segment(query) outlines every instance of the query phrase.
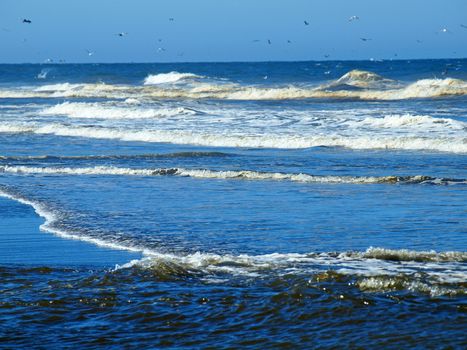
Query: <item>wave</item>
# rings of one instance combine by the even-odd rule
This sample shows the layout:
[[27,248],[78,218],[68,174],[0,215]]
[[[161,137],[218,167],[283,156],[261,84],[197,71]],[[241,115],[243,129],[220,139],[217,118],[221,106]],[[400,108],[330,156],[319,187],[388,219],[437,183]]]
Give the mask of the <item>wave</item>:
[[[13,97],[17,98],[36,97],[52,98],[56,97],[119,98],[123,99],[134,98],[202,99],[255,100],[276,100],[299,99],[349,99],[372,100],[399,100],[419,98],[435,98],[447,96],[460,96],[467,95],[467,81],[453,78],[437,79],[422,79],[405,86],[371,72],[354,70],[347,73],[337,80],[314,87],[293,86],[295,85],[270,87],[254,86],[244,86],[236,84],[227,84],[200,82],[195,80],[204,77],[188,73],[173,72],[147,76],[143,86],[99,84],[75,84],[65,83],[41,86],[32,90],[21,89],[9,90],[0,90],[0,98]],[[194,80],[193,84],[185,85],[165,83],[186,81],[188,79]],[[357,89],[348,89],[352,87]]]
[[345,123],[348,124],[359,127],[386,128],[390,129],[397,128],[412,128],[416,127],[418,129],[422,127],[430,129],[437,128],[459,130],[467,129],[467,123],[448,118],[436,118],[424,115],[419,115],[406,114],[402,115],[387,115],[381,118],[367,117],[362,120],[348,121]]
[[115,139],[125,141],[133,141],[180,144],[187,144],[218,147],[274,148],[283,149],[298,149],[316,147],[343,147],[351,149],[422,150],[455,153],[467,153],[467,138],[460,136],[446,136],[435,138],[416,136],[383,135],[376,137],[370,135],[366,136],[322,135],[305,136],[270,135],[238,135],[204,134],[187,131],[168,131],[160,130],[148,131],[124,130],[115,128],[72,126],[57,124],[47,124],[42,126],[26,123],[5,124],[0,125],[0,133],[20,133],[51,134],[59,136],[82,137],[104,139]]
[[0,167],[0,173],[31,174],[53,174],[76,175],[112,175],[135,176],[176,176],[206,179],[221,179],[228,180],[232,179],[264,181],[288,181],[302,183],[356,184],[427,184],[436,185],[467,184],[467,179],[460,179],[438,178],[420,175],[414,176],[344,176],[322,175],[313,175],[302,173],[296,173],[261,172],[248,170],[228,171],[201,169],[169,168],[141,169],[135,168],[124,168],[108,166],[101,166],[76,168],[64,167],[42,167],[12,166],[6,165]]
[[102,240],[79,233],[75,233],[59,228],[57,224],[61,219],[61,214],[57,211],[51,209],[46,205],[38,201],[31,200],[0,186],[0,196],[6,198],[13,200],[32,207],[38,216],[44,218],[44,223],[40,226],[40,230],[53,234],[59,237],[87,242],[99,246],[117,250],[124,250],[136,252],[142,252],[142,249],[120,244],[115,242],[110,242]]
[[154,75],[148,75],[144,81],[144,85],[152,85],[172,83],[178,82],[190,79],[198,79],[203,77],[190,73],[181,73],[174,71],[167,73],[162,73]]
[[0,188],[0,196],[31,206],[39,216],[44,218],[45,222],[40,226],[42,230],[67,239],[74,239],[113,249],[125,250],[142,253],[144,257],[115,268],[119,269],[140,268],[161,271],[165,274],[177,276],[195,274],[248,276],[253,277],[267,276],[272,273],[287,274],[293,273],[315,274],[313,278],[318,282],[336,278],[341,275],[358,277],[355,285],[363,291],[380,292],[402,289],[434,296],[443,295],[462,295],[466,293],[465,288],[467,253],[454,251],[446,252],[422,252],[406,250],[393,250],[381,248],[370,248],[365,251],[306,253],[277,253],[257,255],[241,255],[206,253],[198,252],[185,254],[165,253],[135,245],[130,245],[126,242],[110,241],[89,236],[84,233],[75,233],[58,228],[60,213],[52,210],[41,202],[28,199],[5,188]]
[[96,103],[77,103],[65,102],[60,104],[47,108],[38,113],[41,115],[65,115],[71,118],[79,118],[84,119],[88,118],[97,119],[146,119],[166,117],[170,117],[180,115],[194,115],[200,113],[192,109],[180,107],[174,108],[158,108],[160,109],[148,108],[121,107],[107,106]]
[[352,70],[342,76],[338,79],[328,84],[322,86],[322,88],[331,89],[348,89],[349,87],[366,88],[364,89],[373,88],[378,88],[393,87],[398,85],[396,81],[389,79],[383,77],[375,73],[370,72],[361,70]]
[[13,161],[28,161],[41,160],[39,161],[48,160],[52,161],[59,160],[102,160],[125,159],[149,159],[172,158],[190,158],[213,157],[228,157],[234,154],[211,151],[204,152],[188,151],[186,152],[165,153],[155,154],[145,154],[111,155],[78,155],[74,156],[58,155],[23,156],[0,156],[0,160]]

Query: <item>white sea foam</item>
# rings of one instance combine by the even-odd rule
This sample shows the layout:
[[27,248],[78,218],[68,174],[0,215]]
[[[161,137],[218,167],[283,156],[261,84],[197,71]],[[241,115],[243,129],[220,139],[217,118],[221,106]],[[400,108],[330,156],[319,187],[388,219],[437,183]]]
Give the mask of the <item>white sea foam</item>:
[[402,115],[387,115],[379,118],[371,117],[367,117],[362,120],[348,121],[347,124],[359,127],[388,128],[388,129],[399,128],[416,128],[418,131],[421,128],[433,129],[433,128],[445,130],[447,129],[458,130],[467,130],[467,123],[448,118],[436,118],[425,115],[419,115],[406,114]]
[[[139,260],[134,260],[116,268],[122,269],[135,267],[153,269],[169,267],[182,271],[198,271],[204,273],[217,273],[235,275],[258,276],[272,272],[318,273],[317,278],[326,278],[327,271],[335,271],[340,274],[360,277],[356,285],[364,291],[384,291],[403,288],[412,291],[436,295],[466,293],[462,287],[447,288],[442,285],[448,283],[456,285],[464,283],[467,277],[467,252],[421,252],[405,250],[392,250],[380,248],[370,248],[365,252],[319,253],[277,253],[257,255],[239,254],[241,255],[206,253],[198,252],[187,254],[164,253],[142,247],[87,236],[85,232],[75,233],[59,229],[55,225],[60,219],[60,214],[49,209],[46,205],[0,189],[0,196],[34,207],[37,214],[46,220],[39,229],[67,239],[79,240],[112,249],[125,250],[142,253],[144,257]],[[425,276],[422,282],[417,276],[421,273]]]
[[183,80],[194,79],[198,79],[203,77],[190,73],[181,73],[173,71],[172,72],[166,73],[162,73],[153,75],[149,75],[146,77],[144,81],[144,85],[153,85],[171,83],[179,82]]
[[[453,78],[437,79],[423,79],[406,86],[366,71],[351,71],[335,81],[317,87],[289,86],[264,87],[256,86],[243,86],[236,84],[222,84],[208,83],[197,81],[203,77],[190,73],[184,73],[174,72],[150,75],[145,79],[144,86],[117,85],[103,84],[74,84],[66,83],[47,85],[28,90],[0,90],[0,97],[86,97],[109,98],[175,98],[202,99],[206,98],[217,99],[244,100],[277,100],[315,98],[376,100],[396,100],[418,98],[435,98],[445,96],[467,95],[467,81]],[[166,84],[195,80],[189,85],[171,84]],[[347,89],[346,86],[356,86],[359,90]]]
[[59,84],[55,84],[43,85],[37,88],[33,91],[46,92],[66,91],[70,90],[83,87],[86,84],[81,84],[61,83],[57,83]]
[[294,173],[261,172],[245,170],[226,171],[203,169],[165,168],[144,169],[115,167],[111,166],[102,166],[74,168],[68,167],[44,167],[12,166],[6,165],[0,167],[0,172],[19,174],[53,174],[76,175],[105,175],[138,176],[161,176],[165,175],[187,177],[205,179],[234,179],[264,181],[288,181],[302,183],[358,184],[393,184],[397,183],[412,184],[441,184],[445,185],[453,183],[458,184],[467,184],[467,180],[461,179],[445,179],[419,175],[417,176],[343,176],[321,175],[313,175],[301,173]]
[[63,230],[56,227],[55,225],[60,219],[59,213],[50,209],[41,202],[30,200],[21,196],[0,189],[0,196],[7,198],[32,207],[34,209],[38,216],[42,217],[46,221],[39,227],[42,231],[50,233],[63,238],[77,240],[87,242],[99,246],[117,250],[124,250],[136,252],[143,252],[144,250],[112,242],[109,242],[88,236]]
[[196,133],[189,131],[165,130],[141,131],[128,129],[126,130],[102,127],[95,128],[55,124],[37,125],[25,123],[5,123],[0,126],[0,132],[7,133],[22,133],[51,134],[61,136],[67,136],[106,139],[116,139],[124,141],[135,141],[201,145],[205,146],[224,147],[273,148],[296,149],[323,146],[332,147],[344,147],[354,149],[384,149],[407,150],[425,150],[455,153],[467,153],[467,138],[461,135],[457,136],[450,136],[428,137],[424,135],[410,135],[406,136],[392,135],[382,135],[377,137],[373,135],[351,136],[331,134],[325,135],[277,135],[273,134],[257,135],[233,135]]
[[196,114],[196,111],[186,108],[181,107],[173,108],[160,108],[156,109],[152,108],[123,107],[119,107],[96,103],[77,103],[65,102],[43,110],[38,114],[43,115],[65,115],[71,118],[111,119],[146,119],[166,117],[170,117],[178,115]]
[[338,79],[324,86],[324,87],[329,88],[351,86],[362,88],[383,88],[386,86],[392,86],[397,83],[393,80],[385,78],[377,74],[371,72],[360,70],[355,69],[355,70],[350,71]]

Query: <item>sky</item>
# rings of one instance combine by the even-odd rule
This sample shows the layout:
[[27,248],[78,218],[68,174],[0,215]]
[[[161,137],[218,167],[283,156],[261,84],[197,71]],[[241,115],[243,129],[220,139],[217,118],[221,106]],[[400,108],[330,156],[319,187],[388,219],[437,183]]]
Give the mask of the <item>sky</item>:
[[[0,63],[42,63],[48,60],[81,63],[104,62],[179,62],[252,61],[347,60],[423,58],[467,58],[467,0],[246,0],[36,0],[0,0]],[[22,23],[23,19],[30,19],[33,23]],[[359,16],[354,20],[348,20],[353,16]],[[127,33],[122,37],[117,33]]]

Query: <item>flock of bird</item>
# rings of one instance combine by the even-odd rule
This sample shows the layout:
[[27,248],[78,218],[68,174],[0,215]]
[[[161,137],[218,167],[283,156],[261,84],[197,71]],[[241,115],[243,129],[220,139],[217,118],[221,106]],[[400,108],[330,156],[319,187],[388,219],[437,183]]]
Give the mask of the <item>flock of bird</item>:
[[[358,21],[360,17],[356,15],[348,17],[348,22]],[[443,33],[453,33],[449,29],[445,28],[441,28],[436,34]],[[123,38],[128,35],[128,32],[120,32],[113,35]],[[32,24],[32,20],[23,18],[22,23],[28,24]],[[373,40],[370,38],[360,37],[360,41],[367,42]],[[156,52],[164,52],[167,50],[163,47],[158,47]],[[86,51],[89,56],[93,56],[95,52],[88,49]],[[303,22],[305,26],[310,26],[310,20],[304,20]],[[267,45],[272,45],[272,41],[270,39],[266,39]],[[251,42],[258,43],[264,40],[256,39]],[[460,23],[460,27],[467,29],[467,25],[461,24]],[[176,20],[171,16],[168,20],[172,22]],[[291,45],[292,41],[288,39],[286,43]],[[417,38],[416,42],[420,44],[423,42]],[[325,54],[324,57],[329,59],[330,55],[329,54]],[[163,42],[159,37],[158,42]],[[49,59],[46,61],[50,62],[53,61]],[[179,54],[180,56],[184,54]],[[397,56],[397,54],[394,55]]]

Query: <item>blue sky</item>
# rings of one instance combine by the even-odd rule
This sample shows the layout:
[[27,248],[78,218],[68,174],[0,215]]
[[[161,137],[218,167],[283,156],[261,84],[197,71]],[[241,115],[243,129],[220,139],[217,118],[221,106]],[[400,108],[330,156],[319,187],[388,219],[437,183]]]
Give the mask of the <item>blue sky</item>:
[[[50,59],[71,62],[138,62],[310,60],[333,59],[430,58],[467,57],[467,27],[467,4],[467,0],[354,0],[197,0],[131,0],[0,0],[0,63],[41,62]],[[32,24],[21,23],[23,18],[30,19]],[[359,20],[349,21],[350,16],[358,16]],[[128,32],[124,37],[114,35],[121,32]],[[359,38],[372,39],[365,42]],[[449,32],[441,32],[444,27]],[[91,57],[86,50],[93,52]]]

